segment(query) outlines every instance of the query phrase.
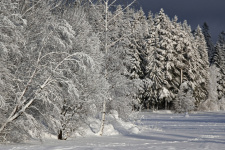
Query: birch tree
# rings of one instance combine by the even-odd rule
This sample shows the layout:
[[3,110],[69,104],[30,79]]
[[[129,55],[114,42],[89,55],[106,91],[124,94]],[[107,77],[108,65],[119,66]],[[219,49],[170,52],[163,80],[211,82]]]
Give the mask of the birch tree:
[[[18,45],[10,48],[19,54],[9,51],[8,60],[3,60],[10,62],[13,68],[12,71],[7,71],[11,68],[6,68],[4,73],[10,74],[9,78],[14,78],[12,83],[5,79],[0,85],[11,84],[12,91],[11,96],[7,95],[5,91],[1,91],[1,112],[2,118],[0,126],[1,141],[14,141],[23,140],[33,136],[37,136],[41,139],[41,131],[50,132],[53,134],[58,134],[58,139],[67,139],[78,127],[85,119],[89,112],[89,105],[100,103],[101,99],[104,99],[107,94],[105,88],[107,89],[107,84],[101,76],[101,64],[101,53],[99,47],[99,40],[96,35],[91,35],[89,31],[85,34],[77,32],[79,25],[73,28],[66,20],[61,18],[57,22],[50,12],[50,6],[44,2],[22,16],[27,19],[18,18],[12,21],[4,16],[10,24],[9,28],[16,31],[12,33],[20,33],[20,28],[24,27],[24,31],[20,34],[24,35],[17,39],[22,40],[23,44],[15,40]],[[9,34],[7,39],[12,39],[17,36]],[[7,41],[0,41],[3,46],[7,45]],[[8,2],[7,6],[13,7],[14,3]],[[14,58],[18,58],[18,63],[14,62]],[[13,21],[23,21],[19,23],[13,23]],[[19,49],[21,49],[21,56]],[[81,43],[81,45],[75,43]]]
[[[64,63],[55,71],[54,76],[57,80],[50,85],[44,95],[50,95],[51,100],[53,100],[49,105],[56,109],[48,115],[56,121],[61,121],[55,123],[55,130],[57,129],[59,139],[64,140],[71,136],[73,132],[78,130],[78,128],[81,124],[85,122],[85,118],[89,115],[89,105],[95,104],[98,108],[100,101],[108,95],[104,92],[107,88],[107,83],[102,77],[100,73],[102,68],[101,69],[102,54],[99,50],[99,40],[96,35],[92,35],[91,30],[89,24],[85,21],[86,17],[81,7],[72,5],[68,9],[64,11],[62,16],[56,14],[57,20],[56,24],[50,26],[52,36],[50,37],[46,46],[46,49],[52,50],[56,51],[56,54],[52,55],[49,64],[51,66],[57,65],[57,61],[61,60],[65,54],[77,54],[69,59]],[[58,100],[54,100],[55,98]]]
[[[102,50],[104,51],[105,57],[105,64],[104,69],[105,67],[104,73],[105,77],[110,84],[110,90],[108,91],[112,97],[104,100],[102,108],[103,108],[102,113],[102,121],[99,133],[99,135],[103,135],[105,116],[106,110],[110,108],[110,104],[114,110],[116,105],[118,110],[123,110],[120,104],[124,104],[122,106],[124,106],[128,107],[130,102],[131,101],[125,101],[127,93],[126,91],[127,89],[125,85],[128,83],[123,83],[127,81],[125,77],[121,75],[125,70],[125,68],[122,63],[122,60],[120,60],[122,52],[121,51],[121,47],[117,47],[117,44],[124,39],[128,35],[121,35],[116,39],[111,39],[111,27],[113,21],[117,18],[121,16],[122,16],[123,12],[135,2],[135,0],[130,3],[130,4],[123,8],[117,9],[117,12],[114,14],[110,11],[113,6],[117,1],[117,0],[112,1],[106,0],[104,0],[100,1],[100,6],[96,4],[91,0],[89,0],[90,3],[92,7],[92,9],[96,15],[96,20],[98,20],[102,23],[100,25],[101,29],[99,31],[101,35],[100,39],[102,39]],[[121,111],[121,116],[124,112],[125,111]],[[102,9],[97,9],[100,7]],[[108,106],[107,108],[105,107]]]
[[0,112],[1,118],[0,129],[0,141],[6,141],[10,138],[12,140],[18,140],[16,134],[14,139],[11,133],[10,137],[8,134],[14,131],[21,135],[15,130],[16,125],[11,125],[10,127],[3,131],[4,125],[5,127],[5,122],[9,122],[7,117],[11,114],[9,113],[15,110],[13,109],[15,101],[12,100],[16,98],[17,91],[15,89],[16,84],[14,83],[16,79],[14,75],[16,71],[18,64],[21,64],[22,59],[23,61],[24,54],[22,51],[24,48],[24,37],[22,34],[26,25],[26,20],[24,20],[19,12],[18,3],[4,0],[0,2],[0,32],[1,36],[0,45],[0,54],[1,70],[0,77],[1,75],[0,84],[0,101],[1,105],[0,109],[1,113]]

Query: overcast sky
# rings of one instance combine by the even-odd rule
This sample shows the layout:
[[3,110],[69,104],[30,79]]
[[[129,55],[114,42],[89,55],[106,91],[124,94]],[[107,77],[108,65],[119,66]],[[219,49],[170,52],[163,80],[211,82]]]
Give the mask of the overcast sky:
[[[182,21],[186,19],[191,26],[194,30],[198,25],[202,26],[205,21],[209,25],[210,31],[212,37],[214,42],[216,41],[218,36],[221,31],[225,30],[225,0],[136,0],[138,1],[135,5],[135,7],[142,7],[146,14],[150,11],[155,14],[155,13],[159,12],[160,8],[163,8],[166,14],[171,18],[173,18],[176,14],[178,17],[180,22],[184,22]],[[131,1],[133,0],[129,0],[127,1]]]

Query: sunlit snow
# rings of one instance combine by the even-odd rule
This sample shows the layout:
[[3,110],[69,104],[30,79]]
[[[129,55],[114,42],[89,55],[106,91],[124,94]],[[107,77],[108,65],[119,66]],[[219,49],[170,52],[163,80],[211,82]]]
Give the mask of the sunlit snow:
[[[53,139],[47,139],[42,142],[34,141],[19,145],[15,144],[9,145],[1,145],[0,150],[125,150],[129,149],[138,150],[179,150],[183,149],[200,150],[219,150],[225,149],[225,112],[196,113],[192,114],[190,113],[188,118],[183,116],[185,114],[174,114],[169,111],[160,111],[158,112],[143,112],[139,114],[139,117],[142,118],[140,121],[136,121],[136,128],[140,131],[135,133],[130,130],[127,132],[124,131],[131,125],[129,124],[123,123],[124,127],[123,128],[124,132],[122,133],[122,129],[120,128],[120,134],[112,135],[105,135],[101,137],[94,135],[87,135],[84,137],[79,137],[70,139],[66,141],[60,141]],[[110,131],[114,133],[116,131],[112,130]],[[115,130],[118,128],[114,125]]]

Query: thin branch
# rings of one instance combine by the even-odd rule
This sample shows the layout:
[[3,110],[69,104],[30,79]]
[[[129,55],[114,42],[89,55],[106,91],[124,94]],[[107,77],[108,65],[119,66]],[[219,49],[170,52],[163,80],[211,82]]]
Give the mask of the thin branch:
[[[79,53],[74,53],[66,57],[60,62],[58,63],[56,67],[51,71],[54,72],[58,69],[59,65],[60,66],[65,62],[63,61],[72,60],[70,59],[69,58],[78,54]],[[41,86],[40,85],[41,89],[42,89],[47,86],[50,82],[49,82],[52,77],[52,73]]]
[[118,0],[114,0],[109,6],[110,7]]
[[113,20],[119,15],[123,12],[133,4],[137,1],[135,0],[128,5],[120,12],[118,13],[109,20],[108,22],[111,22]]
[[35,5],[33,5],[22,14],[22,17],[24,17],[24,15],[32,9],[43,0],[39,0]]
[[113,46],[118,42],[132,35],[133,33],[130,34],[124,37],[122,37],[115,41],[109,45],[108,44],[108,48],[112,47]]
[[[51,11],[56,8],[60,6],[63,2],[63,0],[60,1],[60,3],[59,1],[57,5],[50,9]],[[53,6],[55,4],[50,5]]]
[[44,58],[49,55],[56,54],[60,55],[61,54],[67,54],[68,56],[68,53],[64,52],[52,52],[48,53],[44,55],[40,58],[40,61]]
[[[94,4],[91,0],[88,1],[92,4],[92,5],[95,10],[100,17],[103,22],[105,19],[103,17],[96,8]],[[103,26],[104,26],[104,25],[103,24]]]
[[[26,99],[21,103],[16,105],[10,115],[7,119],[2,125],[0,129],[0,133],[4,130],[7,124],[11,122],[18,117],[32,104],[36,97],[33,98],[29,100],[30,99]],[[36,67],[32,74],[32,75],[29,80],[27,84],[19,98],[18,101],[21,101],[25,94],[32,81],[38,70],[37,68],[39,67],[37,67]],[[52,74],[51,74],[40,87],[40,89],[39,89],[33,94],[36,95],[36,93],[41,92],[42,89],[47,86],[52,76]],[[57,69],[64,61],[70,57],[71,57],[77,54],[78,53],[75,53],[70,55],[65,58],[60,62],[58,64],[54,69],[55,72]],[[40,51],[37,63],[37,66],[38,66],[40,59],[41,52]]]

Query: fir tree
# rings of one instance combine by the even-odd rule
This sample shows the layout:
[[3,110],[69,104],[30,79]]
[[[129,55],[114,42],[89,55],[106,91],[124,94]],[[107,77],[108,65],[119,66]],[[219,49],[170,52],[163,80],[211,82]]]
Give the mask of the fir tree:
[[218,41],[216,45],[215,52],[213,59],[213,62],[219,70],[219,74],[217,84],[218,82],[217,90],[218,94],[218,98],[219,100],[223,98],[225,96],[224,92],[225,94],[225,34],[224,32],[221,32],[220,36],[219,34],[219,38]]
[[212,61],[215,51],[214,45],[212,41],[211,36],[209,32],[209,27],[207,23],[205,22],[202,27],[202,31],[205,38],[206,44],[207,44],[208,54],[208,60],[211,65],[212,63]]
[[148,54],[149,63],[147,66],[146,70],[148,70],[148,73],[147,78],[149,78],[153,83],[151,90],[150,88],[149,90],[151,102],[149,102],[152,107],[159,105],[163,100],[166,106],[168,100],[165,100],[171,97],[170,93],[169,95],[168,93],[167,97],[163,97],[163,99],[160,99],[160,96],[163,91],[163,89],[167,89],[168,91],[168,86],[166,78],[167,69],[166,64],[167,66],[167,62],[166,57],[169,50],[173,51],[173,43],[171,39],[171,29],[172,25],[168,17],[165,13],[163,9],[161,9],[159,13],[154,19],[154,23],[151,29],[150,30],[150,36],[148,40],[149,46],[149,50],[147,51],[151,53],[152,54]]
[[208,97],[209,76],[209,65],[207,47],[206,42],[204,36],[200,27],[198,26],[194,33],[195,38],[196,46],[197,51],[196,51],[199,56],[197,57],[200,59],[196,59],[195,63],[197,63],[196,66],[196,72],[195,76],[197,77],[195,80],[195,86],[194,95],[196,100],[198,104],[202,101],[206,100]]

